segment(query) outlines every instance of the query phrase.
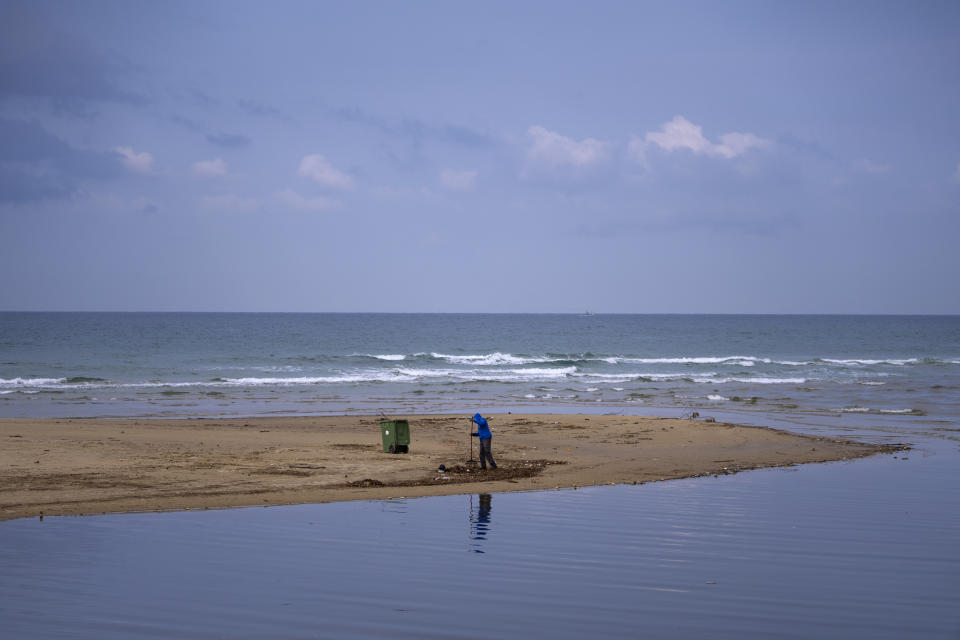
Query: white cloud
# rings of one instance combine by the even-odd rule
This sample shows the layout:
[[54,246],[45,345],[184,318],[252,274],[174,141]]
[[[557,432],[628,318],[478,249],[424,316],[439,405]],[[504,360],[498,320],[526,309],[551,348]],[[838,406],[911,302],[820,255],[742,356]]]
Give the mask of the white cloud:
[[275,198],[288,208],[298,211],[311,212],[317,212],[329,209],[338,205],[337,201],[322,197],[318,197],[308,198],[290,189],[286,189],[275,194]]
[[126,167],[131,170],[138,173],[148,174],[153,171],[153,156],[148,152],[143,152],[137,153],[130,147],[116,147],[112,150],[121,156],[121,160]]
[[200,200],[204,208],[211,210],[227,212],[248,212],[253,211],[259,208],[260,204],[258,200],[251,198],[246,198],[232,194],[226,194],[214,196],[205,196]]
[[740,133],[734,132],[720,135],[721,144],[712,146],[712,153],[728,159],[741,155],[752,149],[760,149],[769,145],[769,141],[761,138],[751,133]]
[[350,190],[354,185],[352,177],[340,171],[334,167],[321,154],[314,154],[303,157],[299,166],[298,175],[309,178],[326,187]]
[[220,157],[207,161],[199,161],[193,164],[193,171],[194,175],[202,177],[224,177],[227,173],[226,164]]
[[646,149],[651,143],[668,152],[679,150],[688,150],[696,154],[732,159],[743,154],[752,149],[759,149],[768,146],[770,142],[751,133],[734,132],[722,134],[719,138],[719,143],[713,143],[703,135],[701,126],[694,124],[678,114],[670,121],[663,124],[659,131],[648,132],[643,139],[635,137],[631,139],[628,149],[635,159],[646,162]]
[[453,190],[470,190],[474,188],[478,172],[468,170],[460,171],[449,169],[444,169],[440,175],[442,184],[446,189]]
[[532,142],[527,156],[529,164],[549,168],[572,167],[578,169],[584,169],[601,163],[609,159],[609,144],[592,138],[587,138],[579,142],[548,130],[540,126],[532,126],[527,130]]

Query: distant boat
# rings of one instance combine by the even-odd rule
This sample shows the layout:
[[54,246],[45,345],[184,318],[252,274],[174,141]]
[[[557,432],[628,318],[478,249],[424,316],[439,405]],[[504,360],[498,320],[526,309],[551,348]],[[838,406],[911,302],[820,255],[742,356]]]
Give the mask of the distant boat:
[[588,310],[586,311],[585,311],[583,315],[586,316],[591,316],[595,315],[595,313]]

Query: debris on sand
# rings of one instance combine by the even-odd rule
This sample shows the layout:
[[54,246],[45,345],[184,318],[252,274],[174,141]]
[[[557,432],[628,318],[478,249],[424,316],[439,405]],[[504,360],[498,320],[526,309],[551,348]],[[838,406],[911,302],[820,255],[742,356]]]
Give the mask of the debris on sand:
[[503,460],[496,469],[483,469],[472,465],[460,464],[445,467],[442,473],[434,473],[427,477],[416,480],[402,481],[390,486],[423,486],[443,484],[456,484],[480,482],[506,481],[537,476],[551,465],[565,464],[565,462],[556,460],[525,460],[509,461]]
[[377,487],[381,487],[386,486],[384,483],[378,480],[369,478],[365,478],[365,479],[357,481],[348,482],[346,486],[362,488]]
[[417,479],[382,482],[378,480],[368,478],[363,480],[352,482],[347,482],[344,486],[353,487],[409,487],[501,481],[514,482],[519,478],[530,478],[538,475],[551,465],[567,464],[563,461],[553,460],[520,460],[518,461],[502,461],[496,469],[483,469],[465,464],[456,464],[448,467],[444,465],[443,471],[432,473],[428,476]]

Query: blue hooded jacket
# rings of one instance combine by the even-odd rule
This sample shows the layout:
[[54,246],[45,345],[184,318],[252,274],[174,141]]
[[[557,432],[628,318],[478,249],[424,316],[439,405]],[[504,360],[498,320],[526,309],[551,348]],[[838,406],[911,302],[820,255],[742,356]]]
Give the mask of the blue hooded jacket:
[[482,440],[493,438],[487,422],[478,412],[473,416],[472,421],[477,424],[478,432],[470,435],[477,436]]

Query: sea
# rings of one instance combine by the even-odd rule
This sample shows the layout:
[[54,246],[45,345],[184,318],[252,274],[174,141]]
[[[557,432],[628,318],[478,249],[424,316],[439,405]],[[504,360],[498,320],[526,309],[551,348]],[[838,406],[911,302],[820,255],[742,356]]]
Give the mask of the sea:
[[634,414],[646,407],[708,411],[727,408],[825,414],[909,415],[936,419],[960,416],[960,319],[954,316],[851,316],[356,314],[111,313],[0,313],[0,416],[76,417],[306,415],[389,412],[498,412],[521,407],[576,411],[593,405]]
[[[0,637],[128,638],[595,637],[960,638],[960,316],[819,316],[540,314],[0,313],[0,417],[190,417],[376,414],[414,416],[421,413],[563,413],[689,416],[902,446],[898,451],[863,459],[637,485],[195,512],[33,518],[0,522]],[[501,417],[496,438],[509,442],[509,416]]]

